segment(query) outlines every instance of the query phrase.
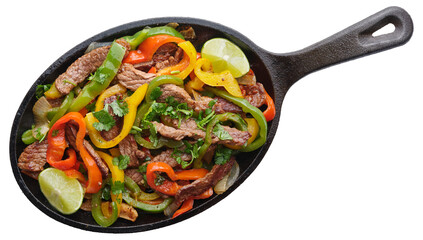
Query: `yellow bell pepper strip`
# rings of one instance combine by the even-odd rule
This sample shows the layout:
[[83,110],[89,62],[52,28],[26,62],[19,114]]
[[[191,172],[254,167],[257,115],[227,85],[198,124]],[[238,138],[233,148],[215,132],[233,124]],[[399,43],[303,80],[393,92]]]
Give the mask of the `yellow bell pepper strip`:
[[[197,52],[195,48],[192,44],[192,43],[188,41],[185,41],[178,44],[179,47],[184,50],[184,56],[182,60],[177,64],[172,66],[167,67],[157,72],[157,75],[173,75],[182,79],[183,79],[187,78],[194,68],[197,58]],[[180,72],[176,74],[172,74],[172,72],[178,72],[179,71]]]
[[59,92],[55,86],[55,83],[53,83],[48,91],[47,90],[44,94],[47,99],[56,99],[61,97],[62,96],[60,92]]
[[[247,142],[247,146],[253,142],[256,138],[259,132],[260,128],[257,122],[254,118],[244,118],[245,122],[247,123],[247,127],[248,131],[251,135]],[[238,146],[226,144],[224,144],[224,146],[235,150],[238,150],[242,148],[242,146]]]
[[103,138],[100,134],[100,132],[95,129],[93,125],[97,120],[92,113],[87,113],[85,120],[89,136],[92,142],[96,147],[104,149],[111,148],[115,146],[128,135],[131,130],[135,120],[138,106],[143,100],[145,95],[148,88],[148,84],[145,84],[140,87],[129,97],[124,100],[128,105],[128,113],[124,116],[124,120],[122,129],[119,135],[113,139],[108,141]]
[[232,75],[228,69],[220,73],[215,73],[207,72],[203,71],[203,68],[210,68],[211,63],[209,59],[201,58],[196,62],[194,69],[195,74],[201,81],[210,86],[224,87],[231,95],[236,97],[243,98],[243,96],[238,83],[236,79]]
[[[117,166],[112,164],[113,158],[113,157],[105,153],[100,151],[96,151],[97,153],[100,157],[107,165],[111,172],[112,176],[112,180],[113,184],[116,182],[124,183],[124,171]],[[116,194],[111,193],[111,195],[112,201],[116,203],[118,210],[118,215],[120,212],[122,200],[122,193],[116,195]]]
[[117,84],[107,89],[99,96],[95,105],[95,111],[99,111],[103,109],[104,107],[104,100],[109,97],[119,94],[122,94],[126,92],[127,90],[125,87],[120,84]]

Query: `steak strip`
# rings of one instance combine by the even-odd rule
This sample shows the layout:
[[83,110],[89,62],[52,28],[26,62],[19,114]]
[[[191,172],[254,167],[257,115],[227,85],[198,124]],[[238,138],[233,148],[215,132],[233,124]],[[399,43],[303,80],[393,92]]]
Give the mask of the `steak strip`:
[[45,141],[39,142],[37,141],[27,146],[21,154],[18,159],[18,167],[24,171],[33,172],[39,172],[43,170],[44,170],[44,166],[46,163],[47,149],[48,145],[47,140],[43,140]]
[[[167,98],[171,96],[180,103],[187,103],[188,107],[192,109],[197,113],[205,110],[209,108],[209,104],[213,99],[204,95],[200,100],[196,100],[192,99],[190,95],[184,89],[173,84],[162,84],[161,87],[162,95],[158,98],[157,102],[165,102]],[[212,109],[218,114],[228,112],[238,113],[242,113],[242,109],[236,105],[220,97],[216,97],[215,100],[217,100]]]
[[198,179],[191,183],[182,187],[177,191],[175,197],[175,201],[171,204],[179,207],[183,202],[191,197],[196,196],[201,194],[210,188],[216,185],[218,181],[220,181],[225,175],[229,173],[235,161],[235,157],[232,156],[230,160],[226,163],[222,165],[214,165],[211,171],[202,178]]
[[111,46],[105,46],[93,50],[79,58],[68,67],[66,71],[58,77],[55,81],[55,86],[59,92],[63,95],[67,95],[76,85],[82,82],[92,73],[97,70],[105,60],[109,50]]
[[[179,129],[178,126],[178,119],[172,119],[173,126],[168,126],[162,123],[152,122],[155,126],[158,133],[163,136],[169,138],[179,141],[185,138],[201,139],[205,139],[206,135],[205,131],[198,129],[194,119],[182,120]],[[226,132],[228,132],[232,139],[220,140],[217,136],[213,135],[212,138],[212,144],[227,144],[239,146],[243,146],[247,142],[251,135],[248,131],[241,131],[235,128],[227,126],[222,126]]]
[[142,161],[146,158],[146,154],[142,151],[138,149],[138,146],[133,135],[132,134],[128,134],[119,144],[119,150],[122,155],[126,155],[130,157],[130,162],[128,163],[128,167],[138,167]]
[[146,73],[135,68],[133,64],[124,63],[115,78],[119,81],[118,82],[128,89],[132,91],[134,91],[139,87],[146,83],[150,83],[156,76],[156,74],[152,73]]

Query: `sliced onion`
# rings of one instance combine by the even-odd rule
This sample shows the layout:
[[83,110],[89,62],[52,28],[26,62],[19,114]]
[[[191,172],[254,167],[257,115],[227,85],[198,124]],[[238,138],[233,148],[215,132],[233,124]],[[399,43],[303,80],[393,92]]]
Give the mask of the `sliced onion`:
[[163,212],[165,216],[171,217],[176,212],[179,207],[179,206],[175,204],[175,201],[173,202],[166,208],[165,208]]
[[89,46],[87,48],[84,54],[88,53],[95,49],[102,47],[111,45],[111,42],[91,42]]
[[240,172],[240,169],[238,164],[235,160],[235,162],[230,172],[226,175],[215,185],[214,190],[216,194],[222,194],[234,184],[238,177]]
[[37,100],[32,109],[33,111],[35,126],[32,131],[33,137],[39,140],[48,132],[49,128],[49,121],[47,117],[48,112],[52,109],[52,107],[46,98],[44,96]]
[[200,94],[194,90],[192,90],[192,93],[195,101],[200,101],[201,99],[201,94]]
[[255,85],[256,83],[256,78],[255,74],[251,71],[241,77],[237,78],[238,83],[242,85]]

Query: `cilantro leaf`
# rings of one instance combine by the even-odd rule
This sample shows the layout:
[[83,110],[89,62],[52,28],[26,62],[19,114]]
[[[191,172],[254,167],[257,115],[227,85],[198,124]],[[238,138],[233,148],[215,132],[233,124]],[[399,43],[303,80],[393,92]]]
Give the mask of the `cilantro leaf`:
[[216,124],[214,128],[213,129],[213,134],[217,136],[220,140],[231,140],[233,139],[231,135],[227,132],[221,124]]
[[127,155],[119,155],[118,157],[114,157],[112,161],[113,165],[118,166],[118,168],[122,170],[126,169],[130,161],[130,157]]
[[215,164],[222,165],[226,163],[230,158],[233,150],[225,147],[222,145],[218,145],[214,158]]
[[47,84],[45,85],[37,85],[35,93],[37,99],[41,98],[44,94],[44,93],[50,89],[52,84]]
[[154,88],[150,94],[150,98],[153,100],[157,100],[162,94],[163,93],[160,89],[160,87],[155,87],[157,88]]
[[99,131],[109,131],[116,123],[112,116],[109,113],[106,109],[108,108],[106,104],[105,108],[99,111],[93,113],[94,117],[100,122],[97,122],[93,123],[94,128]]
[[114,114],[120,117],[122,117],[128,113],[129,111],[129,110],[127,102],[119,100],[116,100],[109,104],[109,105],[112,109]]
[[124,182],[118,181],[113,181],[111,187],[111,193],[115,195],[117,195],[123,193],[125,191]]

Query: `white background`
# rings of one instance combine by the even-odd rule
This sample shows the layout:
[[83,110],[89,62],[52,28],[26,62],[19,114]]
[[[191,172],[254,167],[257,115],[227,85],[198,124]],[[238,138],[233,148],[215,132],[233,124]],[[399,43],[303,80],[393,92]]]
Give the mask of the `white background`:
[[[2,235],[50,239],[114,239],[118,237],[144,239],[197,239],[262,238],[268,236],[277,239],[423,239],[423,115],[422,40],[423,9],[417,0],[388,1],[376,0],[334,1],[329,0],[311,1],[217,1],[43,1],[2,1],[0,8],[1,40],[1,101],[2,106],[1,135],[1,200]],[[21,191],[12,174],[9,155],[9,139],[13,118],[28,89],[47,67],[68,50],[93,35],[121,24],[150,17],[177,16],[197,17],[217,22],[238,30],[264,49],[275,52],[284,53],[301,49],[327,37],[376,12],[391,5],[401,6],[408,11],[414,20],[415,32],[410,42],[401,47],[346,63],[311,74],[298,82],[290,89],[283,104],[279,128],[273,143],[263,161],[248,179],[235,191],[217,205],[194,217],[174,225],[151,231],[120,236],[89,232],[73,228],[53,220],[33,206]]]

